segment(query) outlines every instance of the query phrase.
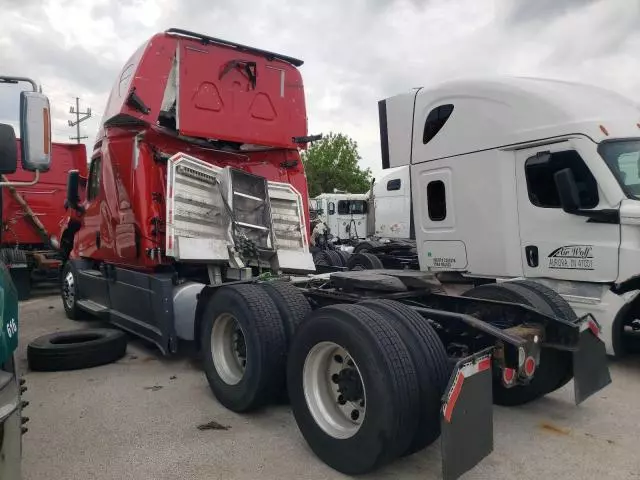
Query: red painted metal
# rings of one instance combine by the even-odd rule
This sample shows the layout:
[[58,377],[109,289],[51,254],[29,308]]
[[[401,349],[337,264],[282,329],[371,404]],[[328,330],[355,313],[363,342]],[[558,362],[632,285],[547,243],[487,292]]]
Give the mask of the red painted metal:
[[[40,180],[36,185],[30,186],[14,187],[17,191],[26,201],[50,235],[58,235],[61,221],[66,217],[67,213],[64,208],[64,201],[66,197],[66,186],[68,170],[79,169],[81,177],[87,175],[87,160],[86,149],[83,144],[75,144],[53,143],[51,169],[47,172],[41,173]],[[25,213],[22,208],[15,200],[6,187],[2,191],[2,218],[5,226],[2,235],[2,247],[6,248],[18,245],[25,247],[39,245],[43,243],[42,237],[31,223],[25,217]],[[34,179],[34,173],[22,170],[18,161],[18,170],[13,174],[7,175],[7,180],[25,182]],[[18,151],[20,155],[20,141],[18,141]]]
[[[289,183],[301,193],[304,212],[308,210],[307,183],[297,144],[293,143],[293,137],[307,135],[306,116],[302,80],[297,69],[291,64],[250,51],[242,51],[216,44],[207,44],[191,39],[163,33],[155,35],[128,60],[118,77],[110,95],[92,158],[100,168],[100,187],[95,198],[87,198],[81,227],[76,235],[71,257],[83,257],[147,271],[169,260],[148,254],[152,250],[165,248],[166,157],[183,151],[211,164],[242,169],[270,180]],[[178,129],[180,133],[159,126],[158,115],[162,108],[166,85],[178,77]],[[195,141],[192,137],[267,147],[259,151],[223,151]],[[134,107],[127,101],[132,91],[148,110]],[[245,66],[255,61],[255,88]],[[172,77],[173,64],[181,65]],[[307,217],[306,234],[309,228]]]

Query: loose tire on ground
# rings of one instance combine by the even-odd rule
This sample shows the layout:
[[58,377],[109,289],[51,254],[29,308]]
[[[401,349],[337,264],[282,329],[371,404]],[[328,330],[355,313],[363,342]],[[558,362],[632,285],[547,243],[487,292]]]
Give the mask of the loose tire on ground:
[[258,285],[241,284],[220,287],[210,298],[205,308],[201,328],[201,348],[205,373],[211,389],[219,402],[232,411],[245,412],[259,408],[281,397],[285,382],[286,337],[282,321],[276,305],[266,291]]
[[375,255],[368,253],[357,253],[350,256],[347,266],[348,270],[362,270],[379,269],[383,269],[384,267],[382,263]]
[[[543,348],[540,354],[540,360],[535,373],[529,384],[506,388],[499,376],[494,376],[493,387],[493,393],[494,403],[505,406],[515,406],[528,403],[555,390],[567,374],[567,369],[571,369],[571,360],[567,364],[566,359],[558,350]],[[537,309],[546,314],[551,314],[551,308],[542,302],[541,297],[537,296],[533,290],[529,290],[520,285],[515,285],[511,282],[505,282],[500,284],[493,284],[481,285],[466,292],[461,296],[483,299],[523,304]]]
[[297,329],[302,322],[311,312],[311,308],[305,296],[301,293],[299,289],[289,283],[281,281],[274,281],[260,283],[275,304],[282,319],[287,341],[287,348],[290,344],[291,340]]
[[[287,376],[291,405],[297,424],[310,447],[321,460],[342,473],[354,475],[368,472],[395,459],[407,450],[416,432],[416,419],[420,407],[416,371],[408,349],[400,336],[384,317],[370,309],[356,305],[332,305],[314,311],[300,327],[290,349],[287,367]],[[336,365],[348,373],[358,373],[352,385],[361,379],[362,390],[349,390],[350,394],[358,392],[349,402],[339,407],[337,388],[334,384],[334,375],[328,375]],[[364,413],[350,423],[343,409],[355,409],[363,405]],[[334,347],[341,349],[354,361],[351,365],[345,358],[331,353]],[[344,422],[332,423],[326,420],[327,416],[343,418]],[[323,404],[323,397],[326,404],[324,409],[317,407]],[[340,425],[342,429],[335,429],[330,425]]]
[[420,315],[409,307],[399,302],[391,300],[368,300],[357,304],[373,310],[384,316],[393,326],[408,348],[416,369],[419,387],[421,408],[416,419],[417,429],[414,439],[405,454],[409,455],[421,450],[435,441],[440,436],[440,413],[441,399],[446,389],[449,376],[448,359],[444,345],[431,325]]
[[37,338],[28,344],[27,351],[28,364],[32,371],[61,371],[88,368],[111,363],[123,357],[126,351],[127,339],[125,334],[121,331],[113,329],[99,329],[95,328],[52,333]]

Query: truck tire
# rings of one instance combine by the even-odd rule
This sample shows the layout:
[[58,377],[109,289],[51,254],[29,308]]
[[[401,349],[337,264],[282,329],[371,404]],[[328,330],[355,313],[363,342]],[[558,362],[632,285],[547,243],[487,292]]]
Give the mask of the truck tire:
[[[542,348],[540,355],[540,361],[536,371],[529,384],[506,388],[499,376],[494,376],[493,383],[493,393],[494,403],[505,406],[515,406],[528,403],[545,395],[555,390],[567,373],[567,368],[571,369],[571,362],[566,360],[557,350]],[[550,307],[540,302],[540,298],[534,292],[519,285],[509,285],[511,281],[498,284],[489,284],[478,286],[462,294],[461,296],[482,299],[518,303],[535,308],[546,314],[550,313]],[[500,325],[505,329],[509,325]]]
[[201,348],[205,373],[211,389],[219,402],[229,409],[236,412],[244,412],[257,409],[281,397],[285,384],[286,338],[282,320],[275,303],[263,288],[258,285],[238,284],[220,287],[209,299],[205,309],[201,327]]
[[328,251],[325,250],[318,253],[313,257],[315,266],[332,266],[331,259],[328,254]]
[[415,420],[420,408],[416,372],[408,350],[401,337],[385,318],[374,311],[359,305],[332,305],[314,311],[300,327],[291,346],[287,366],[287,377],[292,409],[299,429],[312,450],[324,462],[334,469],[348,475],[364,474],[390,462],[405,452],[411,443],[417,427]]
[[301,293],[299,289],[289,283],[281,281],[262,282],[261,284],[276,306],[282,319],[288,347],[297,329],[307,315],[311,313],[311,308],[305,296]]
[[353,254],[361,253],[365,253],[371,250],[380,246],[382,245],[378,242],[374,241],[364,241],[357,244],[353,251]]
[[441,399],[446,390],[450,370],[446,351],[442,342],[433,328],[423,317],[409,307],[397,301],[377,299],[357,303],[379,313],[391,323],[408,348],[416,370],[418,381],[421,408],[416,419],[417,427],[416,433],[405,455],[409,455],[418,452],[435,441],[440,436],[440,415]]
[[77,303],[78,292],[77,285],[77,272],[71,262],[66,262],[61,274],[61,297],[67,318],[73,320],[80,320],[83,316],[82,311],[78,308]]
[[[575,323],[578,317],[574,310],[564,298],[554,290],[544,285],[534,281],[528,280],[518,280],[512,282],[536,292],[544,301],[551,310],[555,316],[570,322]],[[573,377],[572,358],[572,354],[568,352],[557,351],[558,357],[565,357],[559,360],[559,364],[572,366],[569,368],[565,368],[565,375],[561,377],[556,387],[552,391],[559,389],[570,381]]]
[[342,262],[342,266],[346,266],[345,267],[348,265],[348,261],[351,255],[351,253],[341,250],[336,250],[336,253],[341,256]]
[[330,266],[339,267],[345,267],[346,263],[344,262],[343,258],[337,251],[333,250],[328,250],[327,253],[328,257],[329,257],[331,262]]
[[375,255],[368,253],[357,253],[350,256],[347,266],[348,270],[360,270],[379,269],[383,269],[384,267],[382,263]]
[[127,339],[125,334],[121,330],[111,329],[95,328],[52,333],[37,338],[28,344],[27,351],[28,365],[32,371],[62,371],[88,368],[111,363],[123,357],[126,353]]

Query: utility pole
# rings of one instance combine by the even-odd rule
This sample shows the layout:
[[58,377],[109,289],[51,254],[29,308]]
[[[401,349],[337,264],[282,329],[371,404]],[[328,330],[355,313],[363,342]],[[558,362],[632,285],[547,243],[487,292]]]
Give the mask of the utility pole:
[[68,123],[70,127],[76,126],[77,135],[74,137],[68,137],[72,140],[77,140],[78,145],[83,139],[89,138],[86,136],[80,136],[80,123],[86,120],[92,116],[91,108],[87,108],[87,112],[80,112],[79,99],[80,98],[76,97],[76,107],[70,106],[70,113],[76,115],[76,121],[69,120]]

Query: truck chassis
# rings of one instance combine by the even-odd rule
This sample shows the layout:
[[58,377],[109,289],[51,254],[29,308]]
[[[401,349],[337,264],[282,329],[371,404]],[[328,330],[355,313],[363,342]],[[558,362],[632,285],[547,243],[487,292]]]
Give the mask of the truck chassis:
[[[70,260],[66,271],[67,279],[62,295],[66,311],[73,319],[89,312],[156,343],[165,354],[177,351],[178,339],[197,341],[210,387],[222,405],[236,412],[248,412],[288,396],[299,428],[315,454],[332,468],[347,474],[364,473],[424,448],[441,436],[443,478],[456,479],[493,450],[492,403],[515,406],[537,399],[574,379],[575,399],[578,404],[610,382],[604,346],[598,337],[598,325],[591,316],[569,319],[550,313],[559,296],[542,295],[522,282],[478,287],[495,294],[443,295],[437,278],[425,272],[389,270],[352,271],[261,281],[251,279],[203,286],[172,274],[145,274],[102,263],[96,270],[88,261]],[[504,300],[511,290],[530,300],[529,305]],[[104,304],[97,304],[98,290],[103,291]]]

